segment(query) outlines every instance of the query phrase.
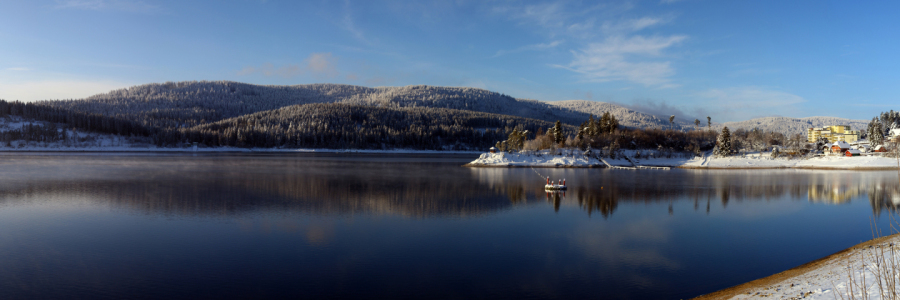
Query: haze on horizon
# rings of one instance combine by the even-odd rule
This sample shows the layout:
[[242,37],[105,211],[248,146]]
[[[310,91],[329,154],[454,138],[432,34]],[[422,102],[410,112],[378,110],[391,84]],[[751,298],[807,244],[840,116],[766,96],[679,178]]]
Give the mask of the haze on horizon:
[[891,38],[900,21],[893,16],[900,3],[885,1],[858,3],[830,1],[721,1],[693,0],[613,1],[440,1],[426,4],[415,1],[298,1],[253,0],[235,1],[69,0],[13,1],[0,2],[0,99],[25,101],[77,98],[144,83],[193,80],[222,80],[275,85],[334,83],[370,86],[439,85],[483,88],[517,97],[548,101],[580,99],[615,103],[650,113],[669,114],[691,119],[712,116],[716,122],[737,121],[766,116],[806,117],[827,116],[865,120],[892,108],[898,91],[898,40]]

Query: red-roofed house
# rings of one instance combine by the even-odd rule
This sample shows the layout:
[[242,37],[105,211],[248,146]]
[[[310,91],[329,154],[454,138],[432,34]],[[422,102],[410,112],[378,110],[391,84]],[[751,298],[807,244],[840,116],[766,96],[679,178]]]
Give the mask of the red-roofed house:
[[833,143],[831,148],[832,152],[833,153],[838,154],[842,154],[848,150],[850,150],[850,145],[847,143],[843,141],[835,141],[837,142]]

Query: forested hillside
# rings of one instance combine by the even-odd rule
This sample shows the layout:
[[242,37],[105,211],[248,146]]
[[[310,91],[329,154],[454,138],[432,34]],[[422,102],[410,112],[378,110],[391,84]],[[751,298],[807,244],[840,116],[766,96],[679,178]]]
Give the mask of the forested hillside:
[[38,104],[71,111],[99,114],[110,117],[134,121],[145,126],[166,128],[189,127],[252,113],[299,104],[322,103],[338,103],[382,107],[419,107],[446,108],[508,115],[554,122],[558,120],[570,125],[576,125],[588,118],[588,113],[579,112],[538,101],[513,98],[509,96],[481,89],[448,87],[418,86],[372,88],[337,84],[319,84],[284,86],[266,86],[224,81],[209,82],[205,81],[193,81],[141,85],[76,100],[43,101]]
[[[565,101],[553,101],[548,103],[563,108],[596,116],[600,116],[607,112],[615,116],[621,126],[646,129],[653,128],[671,128],[673,127],[666,118],[635,111],[612,103],[583,100],[567,100]],[[674,129],[693,129],[693,125],[687,125],[679,119],[674,122]]]
[[[396,148],[442,150],[484,150],[504,139],[514,129],[536,132],[551,128],[554,124],[545,121],[502,115],[451,109],[442,109],[418,107],[378,107],[344,104],[325,104],[319,103],[298,105],[232,118],[198,126],[162,132],[156,136],[157,144],[161,146],[171,145],[186,141],[198,142],[210,146],[257,147],[289,147],[372,149],[391,149]],[[567,126],[567,131],[574,131],[571,126]]]

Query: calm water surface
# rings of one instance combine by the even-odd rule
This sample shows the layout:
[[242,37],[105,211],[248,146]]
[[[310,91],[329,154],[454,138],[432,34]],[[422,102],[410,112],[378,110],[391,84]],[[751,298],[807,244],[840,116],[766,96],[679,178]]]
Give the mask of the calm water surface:
[[489,298],[494,299],[565,298],[674,299],[691,297],[779,272],[872,238],[872,223],[887,230],[900,195],[897,172],[698,170],[537,169],[542,175],[568,179],[569,192],[549,195],[542,190],[542,180],[533,169],[462,168],[475,155],[247,154],[104,154],[4,154],[0,158],[0,298],[171,298]]

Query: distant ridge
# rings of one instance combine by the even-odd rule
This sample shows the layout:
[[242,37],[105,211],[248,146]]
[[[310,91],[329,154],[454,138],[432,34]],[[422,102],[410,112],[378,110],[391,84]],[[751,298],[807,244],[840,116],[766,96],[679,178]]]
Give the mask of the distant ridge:
[[717,125],[716,128],[720,129],[725,126],[732,130],[741,129],[749,130],[755,128],[768,131],[780,132],[784,134],[806,134],[808,128],[832,125],[850,125],[852,130],[860,130],[864,131],[868,123],[866,120],[856,120],[834,117],[815,116],[815,117],[798,118],[780,117],[766,117],[736,122],[727,122]]
[[[597,117],[601,116],[604,112],[609,112],[616,117],[620,125],[635,128],[671,128],[667,117],[656,116],[649,114],[632,110],[612,103],[583,100],[566,100],[564,101],[553,101],[547,103],[575,111],[591,114]],[[676,121],[674,125],[676,129],[686,128],[686,122]]]
[[[48,100],[41,103],[56,107],[140,121],[157,126],[191,126],[299,104],[334,103],[383,107],[421,107],[454,109],[507,115],[553,122],[557,121],[576,126],[587,120],[590,114],[598,116],[607,110],[616,116],[622,126],[637,128],[669,128],[668,119],[639,112],[609,103],[580,100],[549,102],[518,98],[478,88],[416,85],[399,87],[368,87],[338,84],[312,84],[283,86],[251,84],[227,81],[187,81],[183,82],[150,83],[112,91],[77,100]],[[676,128],[686,127],[684,123],[676,121]]]
[[[146,125],[166,127],[194,126],[245,115],[300,104],[325,103],[335,103],[381,107],[421,107],[454,109],[514,116],[552,122],[559,120],[564,123],[576,126],[588,119],[589,115],[599,116],[608,111],[619,120],[620,125],[633,128],[671,128],[667,116],[653,115],[610,103],[582,100],[552,101],[541,101],[511,97],[507,95],[478,88],[416,85],[397,87],[368,87],[340,84],[270,85],[259,85],[227,81],[185,81],[145,84],[112,91],[77,100],[46,100],[40,102],[50,106],[77,111],[139,121]],[[712,124],[717,130],[726,125],[733,130],[759,128],[764,130],[786,133],[805,133],[807,128],[829,125],[850,125],[854,130],[864,129],[868,121],[829,117],[790,118],[786,117],[764,117],[750,120]],[[695,124],[686,121],[684,116],[676,116],[674,129],[691,130]],[[701,120],[701,127],[705,127],[705,120]]]

